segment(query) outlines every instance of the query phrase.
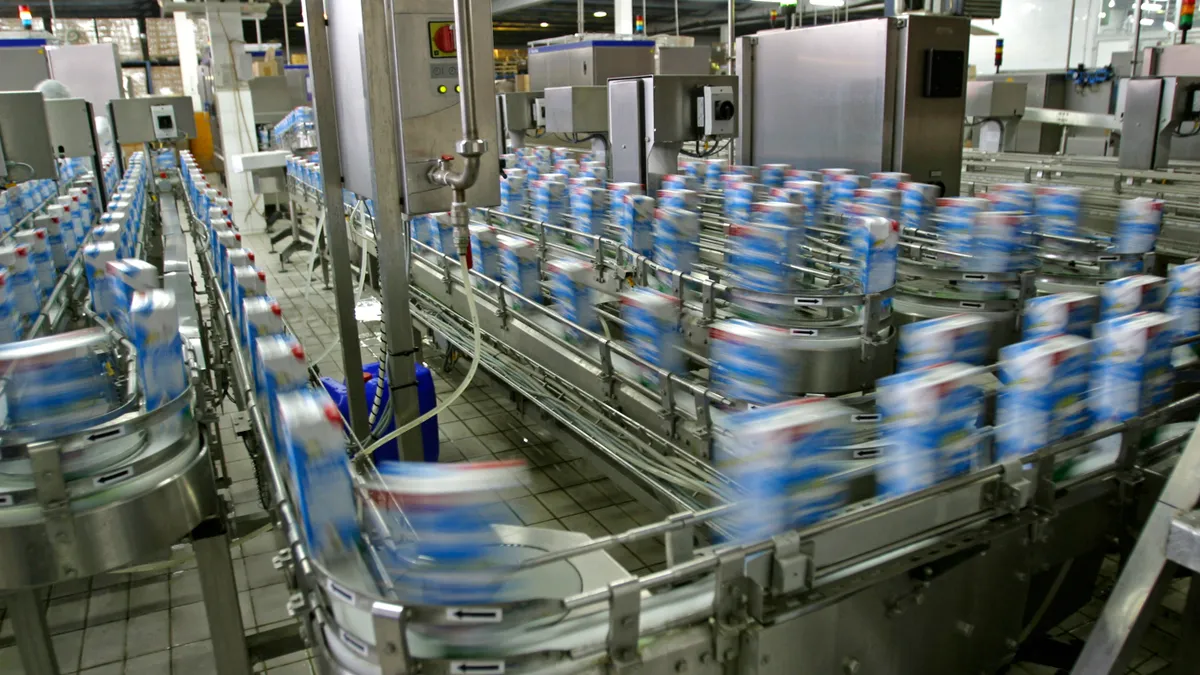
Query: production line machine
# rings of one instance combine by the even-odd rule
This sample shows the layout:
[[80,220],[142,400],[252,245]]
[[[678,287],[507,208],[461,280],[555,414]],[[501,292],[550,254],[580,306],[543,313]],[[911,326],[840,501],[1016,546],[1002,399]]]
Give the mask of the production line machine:
[[177,164],[172,143],[195,135],[187,97],[113,101],[110,108],[118,143],[143,147],[126,157],[100,156],[90,106],[78,99],[44,100],[38,92],[0,93],[0,142],[11,187],[0,194],[0,452],[0,582],[25,674],[55,675],[70,665],[58,664],[42,598],[48,586],[147,565],[168,570],[186,559],[172,557],[175,545],[189,540],[204,585],[209,625],[221,674],[251,672],[229,551],[233,522],[216,488],[229,483],[214,410],[221,403],[218,346],[209,343],[195,295],[187,245],[174,202]]
[[[259,393],[245,401],[299,594],[294,607],[326,673],[489,672],[997,672],[1087,597],[1112,537],[1154,499],[1188,439],[1198,400],[1183,389],[1124,418],[1007,454],[980,429],[981,454],[939,481],[894,488],[898,440],[882,405],[904,353],[902,323],[964,313],[993,343],[973,353],[971,377],[996,405],[1015,387],[995,353],[1028,333],[1026,307],[1035,295],[1088,290],[1095,306],[1107,283],[1155,268],[1154,241],[1129,248],[1119,222],[1094,232],[1072,214],[1066,229],[1047,229],[1032,184],[1016,189],[1025,206],[934,201],[956,178],[959,159],[915,159],[908,136],[921,118],[917,104],[965,78],[949,47],[912,48],[936,77],[915,82],[909,128],[867,165],[817,173],[778,162],[738,166],[678,156],[694,141],[715,143],[738,132],[745,93],[732,78],[617,78],[607,85],[611,164],[563,150],[530,147],[504,157],[505,175],[450,181],[449,168],[402,141],[428,123],[368,126],[372,138],[400,137],[405,156],[370,153],[368,166],[329,166],[359,161],[344,144],[337,89],[388,65],[404,83],[399,106],[428,83],[428,63],[366,59],[366,74],[333,73],[318,51],[313,55],[321,166],[292,164],[296,196],[328,211],[331,241],[350,235],[379,261],[388,343],[420,334],[467,353],[572,447],[664,518],[658,522],[597,538],[524,527],[495,525],[491,573],[506,575],[500,591],[474,582],[430,581],[438,567],[391,557],[421,538],[420,507],[396,504],[398,466],[367,461],[376,444],[321,436],[327,457],[353,457],[345,489],[358,505],[347,521],[329,522],[350,545],[330,546],[306,493],[314,488],[292,441],[271,429],[276,401],[254,382],[256,343],[237,319],[237,293],[222,294],[218,302],[238,389]],[[724,455],[746,441],[740,415],[774,415],[774,401],[823,394],[845,436],[827,480],[837,498],[781,529],[746,537],[735,504],[753,498],[744,473]],[[492,130],[491,107],[471,100],[472,58],[488,51],[486,34],[468,18],[485,14],[486,1],[455,2],[463,92],[458,166],[491,154],[478,144]],[[767,211],[803,220],[796,257],[767,265],[790,280],[780,288],[753,284],[748,235]],[[353,203],[319,196],[344,189],[336,177],[374,173],[376,186],[449,183],[404,204],[412,244],[395,249],[386,193],[353,191]],[[196,187],[203,178],[185,158],[192,229],[211,282],[226,264]],[[630,576],[604,550],[651,541],[666,549],[662,571]],[[382,26],[333,24],[309,22],[310,44],[371,43]],[[999,223],[1016,243],[998,269],[971,228]],[[640,301],[665,311],[664,350],[648,348]],[[401,380],[412,354],[387,344],[389,374]],[[616,135],[629,125],[663,134],[628,147]],[[886,44],[922,18],[875,25]],[[1180,373],[1193,366],[1190,336],[1178,336]],[[774,110],[755,99],[755,135]],[[924,157],[952,157],[954,151],[936,143]],[[962,91],[943,102],[962,117]],[[416,461],[418,447],[404,442],[400,456]],[[856,173],[885,168],[866,183]],[[963,212],[971,204],[995,217]]]

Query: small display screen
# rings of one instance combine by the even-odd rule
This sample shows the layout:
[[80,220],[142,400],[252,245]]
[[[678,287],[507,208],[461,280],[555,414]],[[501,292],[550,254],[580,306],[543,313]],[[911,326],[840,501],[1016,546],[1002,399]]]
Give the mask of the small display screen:
[[172,116],[166,115],[159,115],[157,118],[158,129],[163,130],[169,130],[174,128],[174,121]]

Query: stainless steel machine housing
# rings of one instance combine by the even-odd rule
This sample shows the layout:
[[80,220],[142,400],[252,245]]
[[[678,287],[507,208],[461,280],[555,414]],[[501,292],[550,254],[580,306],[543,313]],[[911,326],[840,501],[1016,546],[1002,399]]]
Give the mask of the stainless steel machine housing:
[[654,42],[649,40],[607,40],[597,39],[553,44],[530,44],[528,58],[528,69],[530,77],[530,90],[541,90],[552,87],[579,85],[603,85],[611,78],[650,74],[655,72],[655,51]]
[[942,185],[947,196],[959,193],[969,22],[961,18],[915,15],[900,19],[888,18],[856,21],[792,30],[769,31],[739,38],[737,69],[740,85],[741,132],[738,144],[738,161],[742,164],[789,163],[799,168],[847,167],[858,172],[905,171],[916,181]]

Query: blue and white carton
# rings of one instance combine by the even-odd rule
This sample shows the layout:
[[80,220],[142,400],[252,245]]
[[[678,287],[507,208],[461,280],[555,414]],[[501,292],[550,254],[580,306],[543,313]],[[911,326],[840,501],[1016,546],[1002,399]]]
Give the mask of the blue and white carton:
[[1040,448],[1086,430],[1091,422],[1088,400],[1091,342],[1083,337],[1062,334],[1054,336],[1023,341],[1003,348],[1000,353],[999,374],[1002,386],[997,399],[997,423],[995,431],[995,455],[997,460],[1026,455]]
[[336,405],[323,390],[306,388],[280,395],[278,402],[281,449],[290,468],[288,475],[295,495],[304,537],[311,550],[322,560],[354,551],[359,531],[352,478],[341,416]]
[[[645,288],[635,288],[621,296],[621,315],[625,325],[625,336],[636,355],[647,361],[653,366],[674,374],[682,374],[684,363],[683,355],[680,349],[683,337],[679,329],[680,315],[680,302],[678,298]],[[659,384],[658,372],[648,369],[642,369],[642,382],[654,388]]]
[[919,369],[947,362],[958,362],[974,365],[985,365],[991,322],[984,317],[967,314],[957,314],[912,323],[901,327],[899,350],[899,371],[905,371]]
[[1121,201],[1117,218],[1113,252],[1120,254],[1133,254],[1146,253],[1154,250],[1161,227],[1163,212],[1163,200],[1147,197],[1136,197]]
[[1101,319],[1109,319],[1138,312],[1157,311],[1163,309],[1167,294],[1167,280],[1153,275],[1138,274],[1110,281],[1101,286]]
[[1172,318],[1174,330],[1177,338],[1189,338],[1200,334],[1200,262],[1177,265],[1171,268],[1168,274],[1168,297],[1166,305],[1166,312]]
[[654,254],[654,236],[655,200],[651,197],[639,194],[624,194],[619,212],[618,224],[623,234],[625,247],[637,254],[649,257]]
[[500,252],[497,237],[498,233],[495,227],[484,225],[471,225],[469,228],[473,270],[492,280],[502,281],[501,272]]
[[1023,338],[1027,340],[1065,334],[1087,337],[1092,335],[1093,327],[1099,319],[1100,298],[1095,294],[1081,292],[1065,292],[1032,298],[1026,301],[1023,312]]
[[767,405],[789,399],[788,383],[796,362],[791,344],[791,335],[786,329],[739,320],[730,320],[717,323],[710,328],[710,356],[712,363],[711,379],[718,391],[735,400],[757,405]]
[[[532,302],[540,304],[542,297],[541,282],[537,244],[528,240],[515,236],[500,234],[497,238],[500,254],[501,273],[504,284],[516,293]],[[520,300],[514,303],[514,307],[519,310],[524,308],[525,300]]]
[[[592,291],[587,281],[595,274],[592,264],[577,259],[556,259],[548,262],[547,266],[550,284],[551,297],[558,312],[564,318],[585,329],[592,331],[599,330],[599,318],[592,300]],[[567,328],[566,339],[578,342],[583,339],[583,335],[574,328]]]
[[856,270],[860,286],[868,293],[882,292],[894,286],[896,279],[897,255],[899,239],[898,225],[895,220],[874,216],[856,216],[851,218],[848,224],[851,256],[860,267]]
[[112,242],[100,242],[86,245],[83,251],[85,267],[87,274],[92,308],[100,316],[111,320],[117,308],[112,292],[111,284],[107,279],[107,264],[117,259],[116,245]]
[[978,424],[983,408],[983,394],[977,380],[983,369],[958,363],[948,363],[889,376],[879,380],[877,398],[886,445],[877,478],[880,492],[887,496],[902,494],[930,487],[936,483],[967,472],[978,466],[982,436]]
[[839,462],[851,440],[850,421],[853,411],[831,400],[810,398],[790,401],[730,415],[726,422],[726,433],[719,435],[714,448],[714,458],[724,474],[731,477],[740,489],[729,494],[729,501],[738,503],[731,524],[735,539],[748,542],[759,541],[785,531],[820,521],[845,506],[848,500],[848,483],[837,475],[843,464]]
[[174,293],[161,289],[153,289],[145,291],[136,291],[132,297],[129,311],[130,339],[136,350],[138,362],[138,374],[146,410],[155,410],[174,400],[185,392],[188,385],[188,374],[183,354],[183,345],[179,330],[179,314]]
[[25,246],[1,246],[0,251],[0,265],[8,269],[8,287],[14,310],[20,319],[30,323],[35,321],[41,309],[41,296],[37,276],[29,257],[29,248]]
[[1095,364],[1091,408],[1098,423],[1122,422],[1170,401],[1173,384],[1173,370],[1171,364],[1172,329],[1170,316],[1156,312],[1140,312],[1103,321],[1096,325],[1094,350]]

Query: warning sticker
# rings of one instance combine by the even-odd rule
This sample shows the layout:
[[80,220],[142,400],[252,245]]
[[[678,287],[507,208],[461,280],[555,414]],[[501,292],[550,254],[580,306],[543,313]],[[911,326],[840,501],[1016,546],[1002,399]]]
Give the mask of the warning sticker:
[[428,25],[430,54],[432,58],[456,58],[456,53],[454,25],[452,21],[430,21]]

